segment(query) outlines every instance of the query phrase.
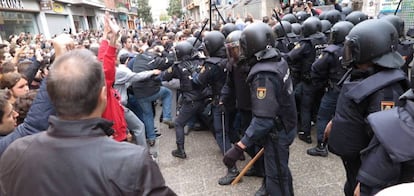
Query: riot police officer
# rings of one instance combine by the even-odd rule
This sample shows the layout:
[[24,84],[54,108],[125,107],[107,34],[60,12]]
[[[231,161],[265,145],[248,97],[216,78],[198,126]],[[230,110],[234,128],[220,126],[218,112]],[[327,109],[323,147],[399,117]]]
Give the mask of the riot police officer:
[[343,44],[346,36],[353,27],[352,23],[346,21],[342,21],[335,24],[331,29],[330,44],[326,47],[318,58],[312,65],[311,75],[313,84],[318,87],[325,89],[325,92],[318,110],[316,126],[317,132],[317,146],[307,150],[307,154],[314,156],[327,156],[328,152],[325,144],[323,140],[324,131],[327,124],[332,118],[335,112],[336,105],[340,90],[340,88],[337,84],[347,70],[341,64],[341,60],[343,57]]
[[411,79],[411,88],[399,98],[403,105],[389,110],[373,113],[368,116],[368,121],[375,135],[366,149],[361,154],[362,164],[357,179],[360,184],[360,196],[367,196],[373,195],[384,188],[398,184],[403,183],[413,182],[414,178],[414,150],[411,145],[414,138],[412,133],[414,124],[414,78],[412,74]]
[[191,44],[185,41],[181,41],[174,46],[173,50],[176,56],[176,61],[173,66],[169,67],[162,75],[162,80],[167,81],[176,78],[180,80],[180,84],[181,100],[182,105],[175,121],[176,137],[177,149],[172,151],[172,156],[184,159],[187,157],[184,148],[184,143],[185,139],[184,132],[184,127],[189,120],[194,116],[202,111],[204,107],[204,98],[202,95],[202,87],[192,82],[192,77],[193,73],[196,69],[194,64],[192,64],[190,60],[193,50],[193,48]]
[[366,120],[367,114],[390,108],[396,105],[399,97],[407,88],[408,84],[404,72],[399,68],[404,64],[404,60],[395,50],[398,44],[398,34],[394,27],[389,23],[379,19],[374,19],[361,22],[352,29],[346,38],[344,45],[344,55],[343,62],[353,68],[348,74],[345,74],[345,81],[342,86],[338,100],[334,118],[327,126],[327,133],[330,133],[328,143],[329,151],[341,157],[346,173],[347,178],[344,190],[346,196],[352,195],[357,184],[356,177],[361,164],[360,155],[360,151],[366,147],[372,137],[372,132]]
[[235,24],[231,23],[226,23],[221,29],[220,31],[222,32],[225,38],[232,32],[236,30],[238,30]]
[[297,17],[293,14],[289,13],[290,14],[287,14],[282,17],[282,21],[287,21],[292,24],[294,23],[298,23],[298,21]]
[[[212,98],[212,106],[213,122],[216,140],[217,143],[220,149],[223,154],[229,149],[231,145],[227,134],[223,133],[222,116],[223,108],[219,105],[220,93],[226,79],[226,74],[225,70],[226,64],[226,53],[224,44],[225,40],[224,36],[221,32],[217,31],[206,32],[206,33],[203,39],[204,44],[204,48],[208,57],[205,60],[200,72],[194,75],[193,81],[205,87],[211,88]],[[223,141],[223,134],[225,139]]]
[[[240,128],[241,132],[240,135],[244,135],[246,130],[248,127],[252,118],[251,105],[251,98],[245,95],[250,95],[250,91],[248,83],[246,81],[250,68],[245,61],[240,61],[239,41],[241,36],[242,31],[234,31],[227,36],[226,41],[226,49],[228,58],[227,75],[226,82],[221,92],[222,96],[221,99],[225,106],[229,102],[235,102],[235,107],[238,111],[240,118]],[[264,160],[262,157],[256,161],[254,165],[246,174],[246,176],[255,176],[264,177]],[[228,168],[227,174],[223,177],[219,179],[219,185],[228,185],[236,178],[239,173],[235,166],[232,168]],[[245,150],[253,158],[262,146],[252,145]],[[229,135],[231,142],[235,143],[240,140],[240,136],[235,134],[234,132],[229,132]],[[256,193],[256,195],[264,195],[259,193],[265,192],[264,186],[262,186]]]
[[307,143],[312,143],[310,134],[311,128],[312,112],[318,108],[314,108],[313,109],[317,93],[322,89],[317,89],[312,85],[310,73],[312,64],[315,60],[317,56],[317,51],[322,45],[326,44],[326,39],[325,35],[321,33],[321,21],[316,17],[310,17],[302,24],[302,35],[304,36],[288,54],[287,52],[287,59],[291,68],[292,75],[299,104],[300,116],[300,121],[299,138]]
[[335,10],[331,10],[327,11],[327,12],[324,18],[323,19],[327,20],[333,25],[338,22],[341,21],[341,12],[338,12],[340,11],[333,9]]
[[360,11],[354,11],[352,12],[345,17],[345,20],[350,22],[354,24],[354,25],[358,25],[357,24],[368,19],[368,16],[364,13]]
[[408,71],[409,65],[412,62],[413,58],[414,49],[413,46],[414,42],[410,40],[406,40],[404,37],[404,22],[400,17],[393,15],[388,15],[381,18],[381,19],[385,20],[391,23],[396,29],[400,38],[400,40],[397,51],[402,55],[405,61],[405,63],[403,67],[402,68],[404,72],[408,75]]
[[299,40],[298,36],[293,33],[292,32],[292,26],[289,22],[285,21],[281,21],[281,22],[275,25],[273,29],[275,34],[276,39],[276,43],[275,47],[281,52],[286,53],[290,51],[293,47],[290,46],[293,46],[295,42],[299,41]]
[[321,20],[322,29],[321,32],[325,34],[324,35],[328,38],[329,38],[330,30],[331,29],[333,24],[328,20],[324,19],[326,20]]
[[297,120],[292,81],[290,75],[288,65],[274,46],[275,42],[272,30],[267,24],[261,23],[254,23],[246,27],[242,33],[240,41],[240,58],[245,59],[247,63],[251,68],[247,78],[250,87],[253,118],[243,138],[228,151],[223,158],[223,162],[229,167],[233,167],[245,148],[260,140],[264,140],[265,158],[266,188],[269,195],[293,195],[292,177],[288,166],[289,154],[289,147],[294,140]]

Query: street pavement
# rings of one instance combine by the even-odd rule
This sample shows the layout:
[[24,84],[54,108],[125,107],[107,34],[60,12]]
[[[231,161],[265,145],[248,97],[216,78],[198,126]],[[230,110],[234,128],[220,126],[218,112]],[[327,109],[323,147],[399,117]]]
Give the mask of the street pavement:
[[[211,132],[207,131],[197,131],[191,132],[185,139],[185,147],[187,159],[182,159],[176,158],[171,155],[171,151],[176,148],[175,137],[175,129],[168,129],[167,125],[156,122],[156,126],[159,130],[162,136],[158,138],[155,146],[149,150],[153,152],[157,152],[157,161],[167,184],[178,196],[252,196],[261,185],[262,179],[257,177],[243,177],[242,181],[236,185],[221,186],[217,183],[219,178],[226,174],[226,169],[222,161],[223,156],[220,151]],[[313,144],[307,144],[296,138],[290,149],[290,160],[289,164],[293,177],[294,192],[296,196],[334,196],[343,195],[343,186],[345,179],[345,173],[340,158],[331,153],[326,157],[313,157],[306,154],[306,150],[316,145],[315,131],[313,129]],[[237,165],[240,170],[247,164],[250,159],[245,152],[246,161],[238,161]]]

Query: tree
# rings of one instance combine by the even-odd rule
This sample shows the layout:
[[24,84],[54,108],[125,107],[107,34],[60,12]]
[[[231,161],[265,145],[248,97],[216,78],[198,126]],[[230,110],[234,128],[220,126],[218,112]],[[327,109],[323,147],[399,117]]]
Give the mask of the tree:
[[148,0],[138,0],[138,13],[137,13],[139,18],[141,18],[144,22],[148,23],[152,23],[153,21],[153,19],[151,13],[151,7],[149,7],[148,2]]
[[169,3],[169,8],[168,6],[167,11],[169,16],[174,16],[174,15],[178,17],[179,18],[181,18],[183,13],[182,12],[181,0],[170,0]]

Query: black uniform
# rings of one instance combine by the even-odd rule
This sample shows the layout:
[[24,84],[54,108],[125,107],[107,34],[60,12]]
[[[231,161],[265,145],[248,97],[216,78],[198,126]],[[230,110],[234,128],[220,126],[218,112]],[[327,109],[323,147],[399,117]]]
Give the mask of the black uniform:
[[357,179],[361,184],[360,186],[361,196],[373,195],[384,188],[401,183],[414,182],[414,148],[411,147],[414,140],[413,130],[414,124],[414,95],[411,89],[403,95],[403,99],[407,99],[405,103],[401,106],[388,110],[371,114],[367,117],[375,136],[371,141],[369,145],[362,153],[362,164]]
[[[313,110],[315,110],[316,101],[317,97],[321,97],[316,95],[320,94],[322,89],[318,89],[312,85],[311,76],[311,67],[317,56],[318,52],[318,48],[320,48],[327,43],[325,37],[322,33],[318,32],[306,38],[303,38],[295,47],[295,48],[288,53],[287,56],[290,61],[293,77],[295,85],[295,92],[296,96],[300,103],[299,108],[300,114],[301,126],[299,130],[300,134],[306,137],[310,138],[311,123]],[[311,142],[308,140],[309,144]]]
[[372,132],[366,120],[368,114],[392,107],[398,103],[398,98],[406,89],[406,78],[404,72],[399,69],[385,69],[382,71],[377,72],[370,70],[366,71],[354,70],[342,87],[338,100],[335,115],[332,121],[332,128],[328,142],[328,147],[331,152],[340,156],[346,169],[347,181],[345,187],[345,195],[352,195],[356,185],[356,176],[360,167],[361,163],[359,154],[361,150],[367,147],[372,137]]
[[222,115],[222,109],[219,105],[220,94],[226,80],[226,67],[227,59],[219,57],[208,57],[204,62],[203,66],[198,74],[194,75],[194,82],[200,85],[211,89],[212,99],[213,97],[212,104],[212,109],[213,119],[216,141],[220,148],[223,153],[227,151],[231,146],[230,140],[229,139],[228,134],[225,134],[225,144],[223,144],[223,138]]
[[324,131],[327,124],[332,118],[335,112],[336,105],[340,90],[340,88],[337,84],[347,70],[342,66],[340,61],[342,57],[343,51],[343,44],[338,44],[336,45],[330,45],[324,49],[322,53],[317,60],[313,63],[312,67],[311,76],[313,84],[315,85],[317,89],[325,89],[325,93],[321,101],[317,116],[317,137],[318,143],[322,143]]
[[241,141],[245,145],[249,146],[258,141],[264,139],[265,159],[266,187],[267,192],[271,195],[293,195],[292,177],[288,166],[289,154],[289,147],[293,141],[296,133],[296,108],[293,91],[293,86],[287,64],[283,59],[278,62],[267,61],[258,63],[252,67],[247,80],[250,85],[253,118],[244,136]]
[[182,62],[175,64],[167,70],[163,72],[162,76],[162,80],[168,81],[172,79],[172,78],[176,78],[180,80],[180,85],[181,101],[182,105],[180,109],[177,117],[175,121],[176,135],[176,141],[177,145],[184,145],[184,127],[191,118],[197,114],[201,113],[204,107],[204,98],[202,92],[203,88],[199,85],[195,84],[192,80],[193,71],[195,71],[194,64],[189,61],[182,61]]

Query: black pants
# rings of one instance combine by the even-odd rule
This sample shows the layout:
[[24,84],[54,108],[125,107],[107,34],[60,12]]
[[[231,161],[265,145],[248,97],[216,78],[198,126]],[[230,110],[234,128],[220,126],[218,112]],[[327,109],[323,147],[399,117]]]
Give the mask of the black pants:
[[357,182],[356,178],[358,174],[359,169],[361,166],[361,161],[359,157],[353,158],[347,158],[341,157],[344,167],[346,171],[346,177],[347,179],[345,184],[344,189],[345,196],[351,196],[355,195],[353,194],[357,184]]

